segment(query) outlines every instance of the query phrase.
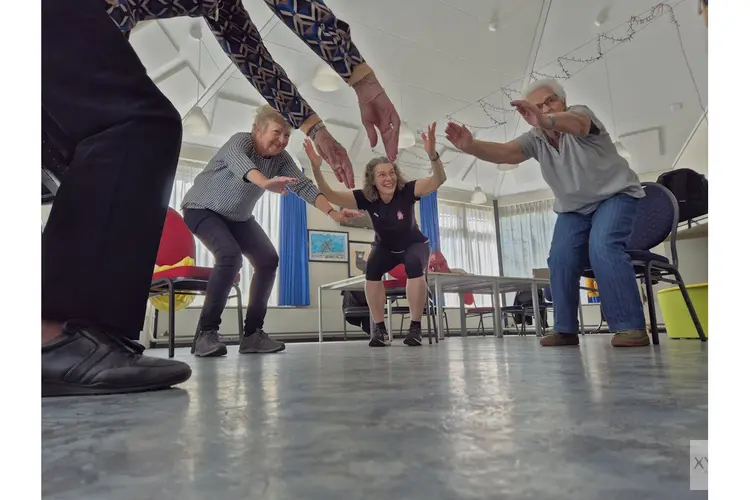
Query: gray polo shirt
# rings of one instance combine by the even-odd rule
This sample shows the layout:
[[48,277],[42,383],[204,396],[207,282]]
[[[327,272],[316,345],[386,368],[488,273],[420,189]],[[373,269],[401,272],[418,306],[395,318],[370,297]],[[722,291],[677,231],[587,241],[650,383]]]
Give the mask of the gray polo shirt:
[[256,169],[269,179],[278,176],[294,177],[300,179],[298,183],[287,185],[290,190],[313,206],[320,193],[314,183],[303,175],[288,152],[284,151],[273,157],[263,157],[255,151],[252,133],[235,133],[208,163],[204,169],[196,178],[193,185],[186,194],[181,205],[182,209],[206,209],[211,210],[233,221],[246,221],[251,218],[256,203],[263,194],[264,190],[253,183],[245,180],[245,176],[251,169]]
[[555,196],[554,209],[556,213],[573,212],[588,214],[593,213],[601,202],[617,194],[623,193],[638,199],[645,196],[637,175],[630,167],[626,159],[619,155],[609,134],[601,122],[588,107],[581,105],[569,106],[569,111],[588,115],[598,130],[592,127],[592,133],[582,137],[577,137],[570,134],[562,133],[559,143],[559,151],[553,147],[542,129],[532,129],[515,139],[527,157],[536,159],[540,164],[543,177]]

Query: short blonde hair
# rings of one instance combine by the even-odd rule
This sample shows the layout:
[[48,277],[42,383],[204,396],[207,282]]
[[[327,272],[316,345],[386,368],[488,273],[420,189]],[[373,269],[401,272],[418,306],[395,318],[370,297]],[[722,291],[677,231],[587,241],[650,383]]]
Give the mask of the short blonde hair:
[[257,109],[253,125],[253,129],[263,129],[270,120],[278,124],[286,126],[288,130],[292,128],[286,121],[282,115],[268,104],[261,106]]
[[397,179],[397,190],[400,190],[404,188],[406,181],[397,165],[385,157],[376,157],[369,161],[365,168],[363,183],[363,193],[368,200],[372,202],[379,200],[380,196],[375,184],[375,171],[378,164],[388,164],[393,166]]

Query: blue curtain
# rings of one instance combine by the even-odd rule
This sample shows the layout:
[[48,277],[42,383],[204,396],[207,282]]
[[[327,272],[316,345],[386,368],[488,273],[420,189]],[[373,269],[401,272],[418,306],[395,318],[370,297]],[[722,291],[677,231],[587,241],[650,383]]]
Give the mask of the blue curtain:
[[279,305],[286,306],[310,306],[307,229],[306,202],[290,192],[287,196],[280,196],[280,222]]
[[440,250],[440,241],[439,224],[438,207],[437,192],[434,192],[429,195],[420,199],[420,228],[423,233],[429,240],[430,250],[434,252]]

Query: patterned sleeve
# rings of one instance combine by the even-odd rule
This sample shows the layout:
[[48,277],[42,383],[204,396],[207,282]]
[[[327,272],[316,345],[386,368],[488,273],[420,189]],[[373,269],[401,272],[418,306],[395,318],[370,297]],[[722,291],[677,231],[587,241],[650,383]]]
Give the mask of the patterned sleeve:
[[305,177],[296,165],[291,156],[287,152],[282,153],[281,166],[279,172],[280,176],[299,178],[299,182],[292,184],[288,184],[289,189],[306,202],[314,206],[317,198],[321,193],[315,185],[309,178]]
[[263,43],[260,34],[240,0],[223,0],[219,5],[218,21],[211,11],[203,16],[223,49],[247,79],[273,108],[283,115],[289,124],[297,129],[309,118],[315,114],[313,110],[300,94],[283,69],[273,59]]
[[330,9],[322,0],[265,0],[266,3],[282,21],[324,61],[346,81],[350,83],[358,66],[366,67],[364,59],[352,41],[349,25],[336,17]]

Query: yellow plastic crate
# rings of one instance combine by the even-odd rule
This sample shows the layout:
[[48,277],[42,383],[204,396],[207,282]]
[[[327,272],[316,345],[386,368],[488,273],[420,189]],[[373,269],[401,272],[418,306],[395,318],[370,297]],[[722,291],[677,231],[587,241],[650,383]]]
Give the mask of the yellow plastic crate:
[[[700,338],[678,286],[658,291],[657,298],[669,338]],[[685,286],[691,299],[706,337],[708,337],[708,283]]]

